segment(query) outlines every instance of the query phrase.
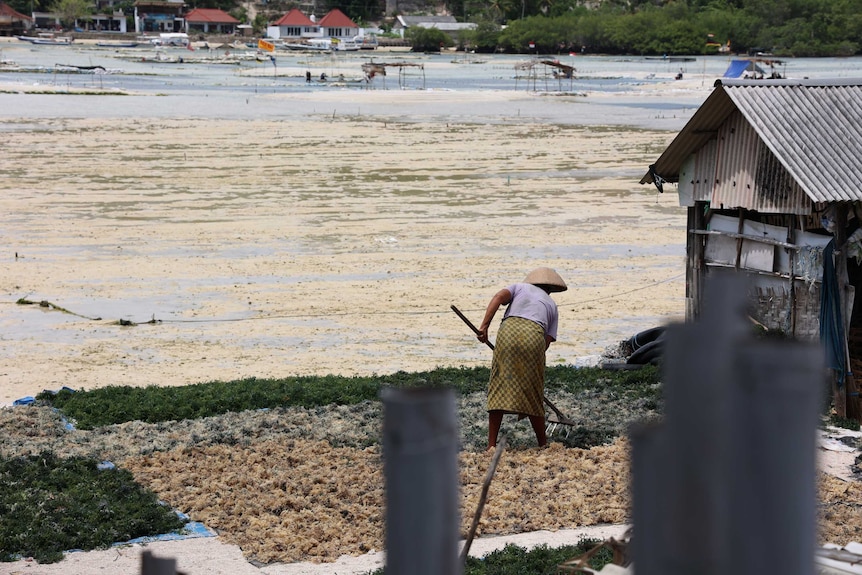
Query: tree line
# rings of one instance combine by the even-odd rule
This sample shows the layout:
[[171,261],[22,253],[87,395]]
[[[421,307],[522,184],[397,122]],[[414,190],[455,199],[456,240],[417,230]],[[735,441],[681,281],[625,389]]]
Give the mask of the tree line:
[[[480,52],[555,53],[587,53],[653,55],[682,55],[714,53],[726,48],[735,53],[771,52],[776,55],[802,57],[856,55],[862,50],[862,0],[745,0],[616,2],[608,0],[595,10],[573,5],[576,0],[495,0],[508,3],[496,8],[493,0],[471,18],[479,27],[462,40]],[[512,19],[519,9],[525,12],[529,9],[539,12]]]
[[[768,51],[776,55],[802,57],[825,56],[849,56],[862,53],[862,0],[605,0],[590,8],[586,7],[583,0],[447,0],[447,10],[460,21],[477,23],[477,28],[454,39],[437,30],[414,30],[410,37],[415,49],[432,49],[455,43],[478,52],[538,53],[547,54],[576,52],[583,53],[653,55],[708,54],[728,45],[733,53]],[[339,8],[360,25],[379,23],[386,30],[396,14],[384,14],[385,0],[324,0],[324,11]],[[92,0],[7,0],[14,9],[28,14],[32,9],[67,14],[80,12],[83,6],[92,6]],[[189,7],[224,9],[245,23],[248,19],[244,4],[239,0],[188,0]],[[296,0],[270,0],[260,5],[256,28],[264,28],[268,18],[275,19],[297,5]],[[115,5],[130,14],[135,0],[123,0]]]

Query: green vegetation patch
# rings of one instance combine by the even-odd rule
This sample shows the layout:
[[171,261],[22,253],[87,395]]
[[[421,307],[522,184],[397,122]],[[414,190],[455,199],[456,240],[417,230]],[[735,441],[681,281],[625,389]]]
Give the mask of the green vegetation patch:
[[[566,561],[582,555],[602,542],[594,539],[582,539],[578,544],[553,548],[543,544],[528,551],[511,543],[501,550],[495,551],[486,555],[481,559],[469,558],[465,567],[465,575],[499,575],[518,574],[553,575],[558,573],[557,566]],[[589,565],[592,569],[599,570],[613,559],[611,550],[603,549],[590,558]]]
[[42,392],[36,398],[59,409],[66,417],[75,421],[77,428],[86,429],[138,420],[148,423],[176,420],[194,419],[234,412],[283,406],[317,407],[327,405],[351,405],[367,400],[378,400],[381,387],[453,387],[463,394],[485,389],[488,378],[488,368],[441,368],[432,371],[415,373],[399,372],[390,375],[362,377],[320,376],[294,377],[278,379],[261,379],[255,378],[172,387],[149,386],[144,388],[113,386],[87,391],[72,392],[64,390],[54,395],[50,392]]
[[[571,559],[579,557],[603,542],[597,539],[585,538],[579,541],[577,545],[569,545],[553,548],[543,544],[528,550],[513,544],[508,544],[502,549],[489,553],[482,558],[468,557],[465,566],[464,575],[554,575],[558,573],[558,566]],[[589,558],[588,567],[598,571],[613,560],[613,552],[606,548],[602,548]],[[370,572],[372,575],[385,575],[385,568]]]
[[53,563],[62,559],[64,551],[76,549],[89,550],[109,547],[112,543],[177,531],[185,524],[172,510],[159,503],[154,493],[135,483],[130,472],[119,468],[99,469],[96,460],[77,457],[62,459],[48,451],[36,456],[0,459],[0,561],[9,562],[21,557],[33,557],[40,563]]
[[[352,405],[365,401],[378,401],[382,387],[410,388],[423,387],[446,387],[455,389],[461,396],[485,391],[489,377],[489,369],[484,367],[474,368],[459,367],[412,373],[398,372],[389,375],[360,377],[314,376],[267,379],[255,378],[172,387],[149,386],[144,388],[113,386],[87,391],[42,392],[36,398],[58,409],[81,429],[94,429],[98,427],[138,420],[147,423],[203,418],[231,412],[295,406],[310,408],[331,405]],[[569,366],[549,367],[546,373],[547,393],[562,391],[583,397],[600,395],[610,400],[636,402],[650,410],[656,410],[660,402],[659,371],[652,367],[631,371],[609,371],[596,368],[577,368]]]
[[830,414],[828,423],[835,427],[843,428],[854,431],[860,431],[860,423],[854,419],[850,418],[841,417],[833,414]]
[[643,399],[654,403],[657,408],[661,400],[660,370],[657,366],[648,365],[639,369],[614,371],[597,368],[576,368],[569,366],[556,366],[546,368],[546,391],[560,390],[575,393],[591,390],[602,390],[627,399]]

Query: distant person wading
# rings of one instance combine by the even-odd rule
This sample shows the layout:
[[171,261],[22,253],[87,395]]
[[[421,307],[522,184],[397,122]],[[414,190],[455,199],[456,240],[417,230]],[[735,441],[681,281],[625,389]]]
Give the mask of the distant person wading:
[[549,293],[566,291],[567,286],[561,277],[552,268],[540,267],[529,273],[523,282],[513,284],[501,290],[494,295],[488,305],[477,336],[482,343],[488,342],[488,329],[500,305],[508,305],[498,332],[492,362],[488,393],[489,432],[488,439],[488,449],[495,448],[504,413],[517,414],[519,418],[528,417],[540,447],[544,447],[547,443],[544,415],[544,387],[545,353],[550,344],[557,339],[558,319],[557,306]]

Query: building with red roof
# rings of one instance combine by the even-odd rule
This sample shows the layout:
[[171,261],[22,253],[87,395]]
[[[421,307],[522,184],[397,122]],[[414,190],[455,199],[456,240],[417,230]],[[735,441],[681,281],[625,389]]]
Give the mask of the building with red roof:
[[301,40],[315,40],[328,43],[332,38],[334,46],[337,42],[352,41],[360,34],[360,27],[338,9],[333,9],[316,23],[313,16],[307,17],[299,10],[294,8],[273,24],[267,27],[267,36],[276,39],[285,38]]
[[16,11],[6,4],[0,1],[0,35],[14,35],[19,34],[32,27],[33,19],[26,15]]
[[282,38],[302,39],[307,38],[315,38],[320,36],[320,27],[298,9],[294,8],[266,29],[268,37],[277,39]]
[[236,31],[236,27],[241,22],[221,9],[195,8],[185,15],[186,28],[188,32],[198,32],[211,33],[232,34]]
[[360,29],[358,25],[342,12],[336,8],[327,13],[318,23],[320,30],[320,36],[324,38],[351,39],[359,35]]

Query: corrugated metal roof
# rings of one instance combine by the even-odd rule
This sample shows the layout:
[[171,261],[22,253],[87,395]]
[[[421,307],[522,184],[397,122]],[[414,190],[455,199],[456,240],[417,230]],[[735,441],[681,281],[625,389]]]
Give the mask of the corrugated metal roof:
[[713,206],[725,209],[741,207],[763,213],[781,213],[806,214],[811,212],[811,201],[799,185],[767,146],[741,112],[737,110],[730,115],[720,128],[715,143],[715,152],[708,143],[694,154],[699,159],[702,154],[711,155],[714,176],[705,199],[711,201]]
[[[718,80],[714,90],[654,164],[654,172],[669,182],[676,182],[685,161],[713,138],[717,138],[719,130],[737,109],[776,159],[793,179],[793,187],[799,187],[813,202],[862,201],[862,79],[848,80]],[[641,179],[641,183],[653,183],[653,175],[649,172]],[[757,209],[758,205],[742,205],[750,209]],[[787,197],[788,202],[798,201]],[[728,171],[733,166],[723,166]]]

